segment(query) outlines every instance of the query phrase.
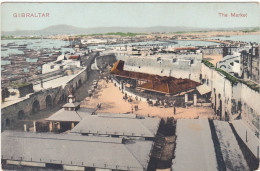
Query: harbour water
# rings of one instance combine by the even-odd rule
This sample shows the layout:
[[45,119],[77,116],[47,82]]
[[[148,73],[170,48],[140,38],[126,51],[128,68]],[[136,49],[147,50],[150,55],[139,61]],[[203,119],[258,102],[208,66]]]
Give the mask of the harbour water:
[[1,65],[7,65],[12,63],[8,60],[1,60]]
[[251,42],[252,43],[254,42],[259,43],[260,41],[260,35],[258,34],[254,34],[256,35],[237,35],[226,37],[222,36],[224,37],[211,37],[206,39],[214,39],[225,40],[240,41],[247,42],[247,43]]
[[89,49],[93,49],[105,47],[104,48],[119,46],[153,46],[165,46],[178,47],[191,46],[189,47],[200,46],[208,46],[219,45],[219,43],[212,42],[200,41],[181,40],[180,40],[175,40],[171,42],[155,41],[141,42],[137,42],[124,44],[104,45],[89,46]]
[[26,58],[26,62],[33,62],[34,63],[38,61],[38,59],[34,58],[32,59],[30,58]]
[[6,57],[12,54],[24,54],[23,49],[19,46],[23,45],[27,48],[25,49],[38,50],[44,50],[48,52],[55,51],[55,50],[60,51],[63,53],[66,51],[73,51],[73,49],[72,48],[64,47],[62,46],[69,46],[71,42],[67,41],[60,40],[54,39],[19,39],[17,40],[2,40],[1,43],[2,48],[4,48],[4,52],[2,49],[1,54],[2,57]]

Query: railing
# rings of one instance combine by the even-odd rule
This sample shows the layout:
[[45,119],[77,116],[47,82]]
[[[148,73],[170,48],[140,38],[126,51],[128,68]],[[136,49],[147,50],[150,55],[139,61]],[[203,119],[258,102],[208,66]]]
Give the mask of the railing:
[[[142,167],[136,167],[127,165],[123,165],[117,164],[119,165],[114,164],[102,163],[97,163],[82,161],[72,161],[68,159],[69,160],[62,160],[54,159],[48,158],[50,159],[42,158],[35,158],[29,157],[20,156],[22,157],[14,156],[2,155],[2,159],[16,161],[20,163],[18,164],[23,164],[21,163],[22,161],[27,162],[32,162],[45,163],[58,164],[65,165],[86,167],[103,168],[113,169],[124,170],[131,170],[142,171],[146,169]],[[130,152],[129,153],[130,155]]]

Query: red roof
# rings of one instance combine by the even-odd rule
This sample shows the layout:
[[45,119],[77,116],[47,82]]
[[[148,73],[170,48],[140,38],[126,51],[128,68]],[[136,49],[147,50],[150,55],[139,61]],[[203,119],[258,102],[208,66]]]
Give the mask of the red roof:
[[195,88],[200,85],[200,83],[187,79],[178,79],[173,77],[169,77],[156,75],[149,74],[136,72],[126,71],[123,70],[124,63],[125,62],[120,60],[116,62],[110,72],[110,73],[120,77],[149,81],[139,86],[140,89],[148,90],[156,92],[158,92],[166,94],[174,94]]
[[78,60],[80,56],[78,55],[72,55],[68,57],[70,58],[68,59],[77,59]]
[[176,48],[173,49],[177,50],[198,50],[200,48],[194,47],[180,47]]

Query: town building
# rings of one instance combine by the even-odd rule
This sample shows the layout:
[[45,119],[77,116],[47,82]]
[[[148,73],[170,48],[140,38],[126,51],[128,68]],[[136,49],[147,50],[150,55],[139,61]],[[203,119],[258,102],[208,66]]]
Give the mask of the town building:
[[[156,135],[160,125],[161,119],[157,118],[147,117],[140,117],[134,114],[118,114],[110,113],[106,114],[98,113],[97,109],[84,108],[80,108],[80,103],[76,102],[76,98],[71,93],[68,97],[68,102],[58,111],[45,120],[49,123],[49,132],[62,132],[69,131],[73,133],[85,135],[91,135],[106,136],[119,137],[123,136],[128,137],[133,137],[147,139],[154,139]],[[36,132],[37,131],[41,132],[41,130],[36,128]]]
[[172,171],[187,170],[212,170],[210,171],[219,170],[251,170],[248,166],[248,164],[240,148],[236,138],[228,122],[215,120],[214,121],[205,119],[178,119],[177,122],[176,134],[177,138],[176,142],[175,155],[176,156],[172,161]]
[[58,57],[56,61],[47,63],[43,65],[42,66],[42,74],[43,74],[55,71],[71,68],[81,67],[80,55],[62,55]]
[[[148,169],[150,158],[157,133],[162,122],[160,118],[154,117],[143,117],[132,114],[97,113],[96,109],[92,109],[80,108],[80,103],[76,101],[76,98],[71,91],[63,108],[46,119],[49,126],[49,131],[45,132],[44,126],[39,123],[34,123],[34,133],[30,132],[24,132],[6,131],[2,133],[2,144],[5,148],[2,151],[2,162],[4,166],[34,167],[41,168],[47,168],[69,170],[94,170],[98,171],[103,170],[107,171],[118,170],[124,170],[143,171]],[[63,132],[63,134],[54,134],[50,132],[60,133]],[[70,157],[66,157],[69,153]]]
[[244,50],[241,53],[241,68],[242,78],[246,79],[251,80],[259,84],[260,78],[259,70],[260,62],[260,47],[259,45],[257,46],[252,46],[248,51]]
[[38,168],[71,170],[110,171],[114,170],[141,171],[147,170],[149,164],[153,141],[127,140],[123,138],[102,137],[94,136],[83,136],[67,134],[37,133],[6,131],[2,133],[2,156],[2,166],[8,165],[27,166]]
[[81,44],[86,45],[84,44],[89,44],[93,45],[98,44],[103,44],[108,42],[108,40],[106,39],[83,39],[82,41],[81,39]]
[[240,53],[234,52],[233,55],[229,55],[225,56],[220,60],[222,61],[217,62],[216,67],[221,69],[228,73],[237,77],[241,77],[241,73],[240,66],[241,68],[240,64],[241,66],[240,57]]

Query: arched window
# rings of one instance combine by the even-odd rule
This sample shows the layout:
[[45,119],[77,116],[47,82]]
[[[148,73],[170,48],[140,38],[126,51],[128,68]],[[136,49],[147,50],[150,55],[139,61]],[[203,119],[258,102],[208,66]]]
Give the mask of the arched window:
[[37,113],[40,109],[40,105],[38,100],[35,100],[32,106],[32,114],[33,114]]
[[48,95],[45,100],[46,102],[46,108],[51,108],[52,106],[52,99],[50,95]]
[[23,110],[20,110],[18,113],[18,118],[19,120],[24,119],[24,115],[25,115]]

